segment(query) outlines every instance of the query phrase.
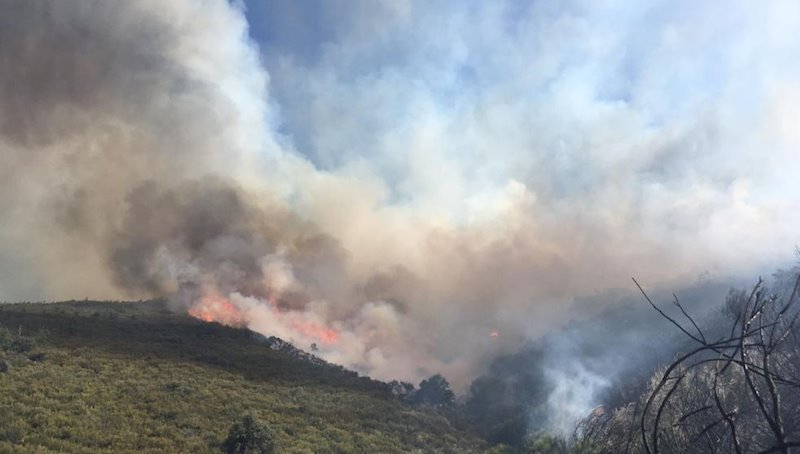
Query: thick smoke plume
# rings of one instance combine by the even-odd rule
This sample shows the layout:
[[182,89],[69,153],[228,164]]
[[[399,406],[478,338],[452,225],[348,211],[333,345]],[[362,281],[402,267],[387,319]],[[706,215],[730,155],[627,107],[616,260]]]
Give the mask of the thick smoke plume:
[[[266,11],[261,19],[226,1],[5,1],[0,1],[0,197],[0,298],[5,300],[167,297],[173,306],[201,318],[239,325],[318,349],[321,356],[379,378],[415,380],[440,371],[461,389],[494,357],[575,317],[598,312],[608,301],[585,307],[573,302],[605,288],[627,286],[632,274],[652,284],[669,284],[707,271],[715,275],[760,269],[792,249],[800,191],[777,171],[798,163],[796,133],[784,126],[797,106],[784,100],[786,74],[781,73],[746,98],[762,110],[761,120],[739,115],[741,79],[725,79],[727,91],[707,94],[705,110],[694,97],[678,97],[674,106],[654,95],[672,84],[659,72],[699,23],[688,22],[671,37],[653,38],[653,54],[624,47],[631,37],[611,35],[596,48],[578,46],[607,24],[600,11],[586,5],[537,7],[513,13],[500,2],[457,14],[414,3],[362,5],[346,27],[332,27],[320,48],[294,57],[282,41],[260,45],[251,40],[248,19],[270,24],[281,12]],[[773,52],[720,54],[729,63],[763,59],[762,69],[785,54],[780,36],[749,36]],[[768,143],[774,153],[758,167],[758,143]],[[322,5],[319,17],[336,22],[336,4]],[[626,85],[614,79],[623,68],[630,72]],[[679,82],[696,87],[692,74],[681,74]],[[394,60],[397,67],[385,66],[378,54]],[[521,22],[506,27],[510,15]]]

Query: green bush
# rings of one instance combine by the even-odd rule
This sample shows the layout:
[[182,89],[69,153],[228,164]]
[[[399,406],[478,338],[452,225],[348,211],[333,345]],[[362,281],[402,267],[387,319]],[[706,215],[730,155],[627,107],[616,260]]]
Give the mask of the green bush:
[[25,353],[31,351],[36,345],[36,340],[33,338],[21,336],[13,339],[11,343],[10,350],[16,353]]
[[[525,444],[524,452],[535,454],[566,454],[568,451],[567,445],[565,440],[557,436],[546,433],[541,433],[527,437]],[[583,451],[575,451],[579,453]]]
[[10,330],[4,326],[0,325],[0,350],[8,350],[11,346],[13,342],[14,338]]
[[0,324],[0,351],[10,351],[16,353],[26,353],[32,350],[37,344],[37,338],[46,336],[48,331],[42,330],[34,337],[15,335],[7,328]]
[[267,426],[256,420],[250,413],[245,413],[242,417],[240,421],[235,422],[231,427],[227,438],[222,445],[223,450],[229,454],[237,454],[256,453],[267,454],[275,452],[274,436]]

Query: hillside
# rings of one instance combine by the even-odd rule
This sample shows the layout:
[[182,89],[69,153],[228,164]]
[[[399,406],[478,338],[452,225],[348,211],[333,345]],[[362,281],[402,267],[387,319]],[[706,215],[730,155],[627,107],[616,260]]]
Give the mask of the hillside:
[[390,398],[385,385],[332,365],[315,364],[285,351],[277,351],[248,331],[205,323],[167,311],[160,302],[119,303],[82,301],[53,304],[0,304],[0,321],[19,342],[0,351],[0,361],[8,370],[0,373],[0,452],[218,452],[232,424],[247,410],[271,428],[281,452],[479,452],[485,445],[475,436],[454,428],[448,420],[435,412],[409,406]]

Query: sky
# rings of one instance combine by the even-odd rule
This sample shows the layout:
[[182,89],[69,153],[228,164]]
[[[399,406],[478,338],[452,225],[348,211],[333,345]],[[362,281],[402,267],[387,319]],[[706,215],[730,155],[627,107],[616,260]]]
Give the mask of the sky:
[[250,33],[258,45],[270,82],[270,97],[277,113],[272,123],[301,155],[321,170],[376,174],[385,192],[383,202],[392,206],[412,206],[425,214],[462,225],[489,215],[516,194],[523,193],[536,220],[564,217],[579,218],[608,236],[620,226],[692,259],[700,250],[712,258],[701,266],[724,268],[732,262],[759,262],[787,254],[796,240],[798,185],[789,169],[800,163],[796,128],[800,42],[794,37],[800,15],[795,2],[770,2],[767,6],[743,2],[474,2],[277,2],[245,2]]
[[462,390],[491,360],[576,318],[584,318],[613,304],[609,291],[632,291],[632,275],[649,288],[678,288],[705,280],[753,277],[793,261],[800,234],[800,129],[800,39],[800,6],[796,2],[468,1],[134,1],[118,4],[88,1],[0,3],[0,176],[10,189],[0,195],[7,222],[0,224],[0,301],[166,297],[177,310],[287,338],[302,347],[319,342],[319,355],[380,379],[416,380],[441,371]]

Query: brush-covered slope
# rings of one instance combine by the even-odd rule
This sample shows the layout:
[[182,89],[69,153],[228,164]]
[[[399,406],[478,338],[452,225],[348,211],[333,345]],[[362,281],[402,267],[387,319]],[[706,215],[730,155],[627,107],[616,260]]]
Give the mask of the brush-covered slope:
[[410,407],[390,398],[384,385],[334,366],[314,364],[273,349],[246,330],[230,328],[167,312],[159,302],[129,303],[69,302],[53,304],[0,304],[0,324],[6,328],[0,355],[0,371],[0,452],[218,452],[232,424],[247,410],[271,428],[280,452],[479,452],[484,445],[473,435],[456,429],[436,412]]

